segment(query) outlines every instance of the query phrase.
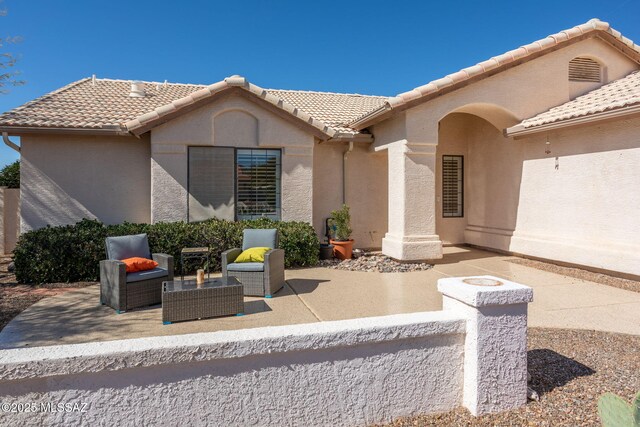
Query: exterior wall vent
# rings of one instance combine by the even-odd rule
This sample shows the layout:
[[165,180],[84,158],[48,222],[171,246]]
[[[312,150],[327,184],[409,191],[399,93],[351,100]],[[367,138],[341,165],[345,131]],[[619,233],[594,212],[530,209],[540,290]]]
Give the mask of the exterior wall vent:
[[584,57],[576,57],[569,62],[569,74],[568,72],[569,81],[582,82],[594,82],[598,83],[602,82],[602,67],[598,62],[592,59]]
[[141,97],[145,97],[146,93],[145,92],[145,86],[144,82],[140,81],[132,81],[131,86],[131,88],[129,96],[132,97],[140,98]]

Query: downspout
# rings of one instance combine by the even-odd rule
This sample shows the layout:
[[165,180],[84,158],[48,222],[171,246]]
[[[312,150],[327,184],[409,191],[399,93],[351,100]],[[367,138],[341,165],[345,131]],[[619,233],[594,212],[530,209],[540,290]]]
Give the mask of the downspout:
[[343,155],[343,166],[342,170],[343,180],[343,204],[346,204],[347,198],[347,160],[348,154],[352,152],[354,147],[354,145],[353,141],[349,141],[349,144]]
[[10,140],[7,132],[2,132],[2,138],[4,143],[11,148],[19,153],[20,153],[21,149],[20,148],[17,144]]

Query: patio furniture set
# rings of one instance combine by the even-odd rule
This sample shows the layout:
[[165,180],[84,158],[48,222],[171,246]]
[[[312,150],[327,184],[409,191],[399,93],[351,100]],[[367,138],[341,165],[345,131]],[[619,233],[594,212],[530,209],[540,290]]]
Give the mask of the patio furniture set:
[[[269,298],[284,286],[284,250],[278,248],[278,234],[276,229],[245,229],[243,233],[243,248],[233,248],[222,253],[222,278],[207,277],[200,284],[196,280],[184,278],[184,262],[190,258],[205,261],[208,274],[209,248],[186,248],[181,251],[182,274],[180,280],[174,279],[174,258],[166,254],[152,254],[149,249],[148,238],[146,234],[105,238],[107,259],[100,262],[100,303],[114,308],[118,314],[136,308],[162,304],[163,324],[182,321],[229,315],[244,315],[244,296],[261,296]],[[264,261],[239,262],[242,252],[264,247]],[[152,267],[144,270],[127,272],[128,265],[138,260],[153,262]]]

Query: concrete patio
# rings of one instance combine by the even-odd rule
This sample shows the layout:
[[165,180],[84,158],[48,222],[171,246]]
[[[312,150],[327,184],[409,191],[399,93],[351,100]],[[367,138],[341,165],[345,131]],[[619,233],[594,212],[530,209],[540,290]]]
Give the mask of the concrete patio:
[[152,336],[161,336],[295,324],[424,311],[440,310],[442,297],[436,288],[437,279],[450,276],[493,275],[531,286],[534,290],[534,301],[529,307],[529,326],[588,329],[640,335],[640,294],[507,262],[511,257],[467,247],[445,247],[445,257],[429,271],[402,273],[376,273],[354,272],[323,268],[295,269],[286,271],[287,286],[270,299],[245,297],[245,316],[236,316],[162,325],[160,305],[117,315],[112,309],[98,304],[99,290],[97,285],[73,291],[38,302],[19,315],[0,332],[0,348],[28,347],[102,341]]

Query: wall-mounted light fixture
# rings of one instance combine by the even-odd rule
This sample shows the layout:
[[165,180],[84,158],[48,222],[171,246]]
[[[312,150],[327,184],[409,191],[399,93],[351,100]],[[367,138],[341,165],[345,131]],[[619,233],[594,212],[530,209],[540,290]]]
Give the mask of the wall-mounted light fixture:
[[545,154],[550,154],[551,152],[550,147],[551,143],[550,143],[548,135],[547,135],[546,139],[545,148]]

